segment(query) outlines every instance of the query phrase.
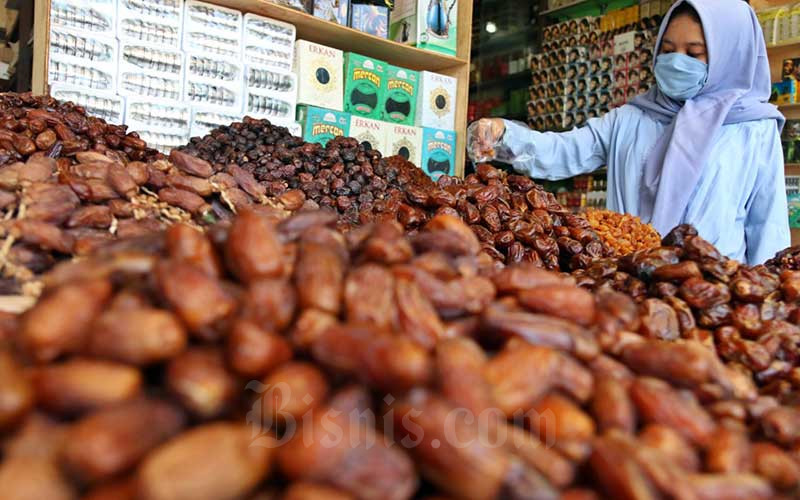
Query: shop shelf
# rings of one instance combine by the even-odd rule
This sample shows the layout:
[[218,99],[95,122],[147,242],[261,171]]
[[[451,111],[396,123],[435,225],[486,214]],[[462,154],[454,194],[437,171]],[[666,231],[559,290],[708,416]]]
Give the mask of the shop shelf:
[[768,54],[774,52],[789,52],[795,50],[799,53],[797,54],[800,55],[800,40],[795,40],[791,41],[783,42],[768,45],[767,48]]
[[371,35],[351,28],[318,18],[304,12],[262,0],[211,0],[210,3],[246,12],[250,12],[294,24],[297,30],[297,38],[336,47],[341,50],[354,52],[386,61],[392,64],[411,69],[436,71],[466,65],[468,60],[431,51],[421,49]]

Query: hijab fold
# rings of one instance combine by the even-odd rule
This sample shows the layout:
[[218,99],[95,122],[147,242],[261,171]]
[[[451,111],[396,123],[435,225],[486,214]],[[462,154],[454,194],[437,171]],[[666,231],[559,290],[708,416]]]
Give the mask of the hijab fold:
[[656,55],[660,50],[663,37],[674,9],[686,1],[698,12],[702,22],[709,63],[708,81],[696,97],[681,103],[665,95],[656,87],[631,101],[633,105],[666,127],[647,158],[642,178],[638,214],[643,220],[651,223],[662,235],[681,223],[691,197],[698,183],[720,129],[724,125],[764,119],[775,119],[778,129],[782,129],[785,119],[775,106],[768,103],[771,90],[770,69],[763,35],[755,13],[747,3],[741,0],[682,0],[673,5],[662,23],[656,45]]

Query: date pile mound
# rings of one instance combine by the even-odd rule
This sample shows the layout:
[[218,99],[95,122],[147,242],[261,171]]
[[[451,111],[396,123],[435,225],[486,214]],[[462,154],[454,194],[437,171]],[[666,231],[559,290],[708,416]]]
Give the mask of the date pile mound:
[[587,269],[573,273],[578,284],[596,291],[605,287],[622,292],[636,301],[641,321],[634,324],[634,329],[646,337],[665,340],[690,339],[703,343],[741,372],[749,374],[762,387],[761,392],[786,401],[795,401],[800,380],[800,319],[800,272],[790,270],[777,275],[764,266],[749,267],[722,256],[711,244],[699,237],[691,226],[679,226],[663,239],[663,247],[637,252],[620,259],[598,260]]
[[126,126],[112,125],[97,117],[88,116],[84,108],[69,102],[61,102],[49,96],[34,96],[30,93],[0,93],[0,166],[25,160],[38,153],[57,159],[73,159],[77,152],[95,151],[113,158],[122,163],[130,161],[150,161],[164,156],[148,146],[135,132],[128,133]]
[[777,253],[775,257],[767,261],[765,265],[769,268],[777,272],[786,271],[800,271],[800,246],[793,246]]
[[576,286],[575,279],[525,263],[497,270],[468,226],[458,218],[439,214],[412,237],[396,222],[380,222],[341,233],[334,229],[336,215],[325,211],[301,212],[288,219],[245,210],[229,225],[216,225],[204,233],[178,223],[144,251],[103,251],[90,259],[61,264],[47,276],[47,293],[23,317],[0,317],[3,346],[0,350],[0,427],[5,431],[0,476],[3,498],[92,499],[395,499],[424,498],[479,499],[747,499],[796,498],[800,481],[800,411],[795,398],[761,395],[750,373],[702,340],[653,338],[635,333],[642,320],[632,298],[604,286],[595,293]]
[[639,250],[654,248],[660,246],[661,238],[657,231],[651,225],[643,223],[638,217],[628,214],[622,214],[608,210],[588,210],[585,216],[590,225],[607,247],[612,250],[614,256],[624,256]]
[[[555,270],[586,267],[593,259],[606,255],[606,250],[584,219],[571,214],[556,202],[555,197],[526,177],[508,174],[487,164],[479,165],[477,173],[463,180],[443,175],[435,184],[422,170],[398,156],[382,158],[380,153],[350,138],[335,138],[324,147],[291,136],[285,128],[271,125],[268,121],[245,118],[243,122],[221,127],[202,138],[195,138],[179,152],[208,162],[208,175],[236,168],[243,175],[252,175],[260,183],[259,194],[278,199],[287,210],[318,208],[335,210],[340,216],[340,228],[345,229],[379,220],[397,220],[407,232],[415,232],[438,213],[459,216],[470,225],[482,242],[483,251],[497,262],[510,264],[525,261]],[[241,206],[249,201],[237,191],[235,198]]]

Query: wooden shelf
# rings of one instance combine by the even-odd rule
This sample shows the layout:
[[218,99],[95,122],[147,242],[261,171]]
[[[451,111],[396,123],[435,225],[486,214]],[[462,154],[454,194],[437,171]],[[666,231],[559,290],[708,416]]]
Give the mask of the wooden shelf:
[[784,165],[785,175],[798,176],[800,176],[800,164],[796,164],[788,163]]
[[767,46],[767,50],[768,54],[775,52],[784,51],[789,51],[795,48],[798,52],[798,56],[800,57],[800,39],[795,41],[783,42],[775,44],[771,44]]
[[395,65],[411,69],[436,71],[460,66],[467,63],[466,59],[451,56],[432,51],[419,49],[414,47],[378,37],[335,23],[315,17],[304,12],[262,0],[210,0],[209,3],[231,8],[247,13],[253,13],[281,20],[296,25],[297,38],[335,47],[341,50],[354,52],[379,59]]

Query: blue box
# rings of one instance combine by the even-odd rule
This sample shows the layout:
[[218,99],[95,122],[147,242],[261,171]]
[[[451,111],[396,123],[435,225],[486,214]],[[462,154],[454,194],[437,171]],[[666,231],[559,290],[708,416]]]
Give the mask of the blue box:
[[347,113],[321,108],[303,105],[298,107],[297,121],[301,123],[303,134],[303,139],[307,142],[314,143],[318,143],[324,146],[333,138],[341,136],[349,136],[350,115]]
[[423,128],[422,155],[421,167],[434,181],[443,175],[454,176],[455,172],[456,132],[430,128]]

